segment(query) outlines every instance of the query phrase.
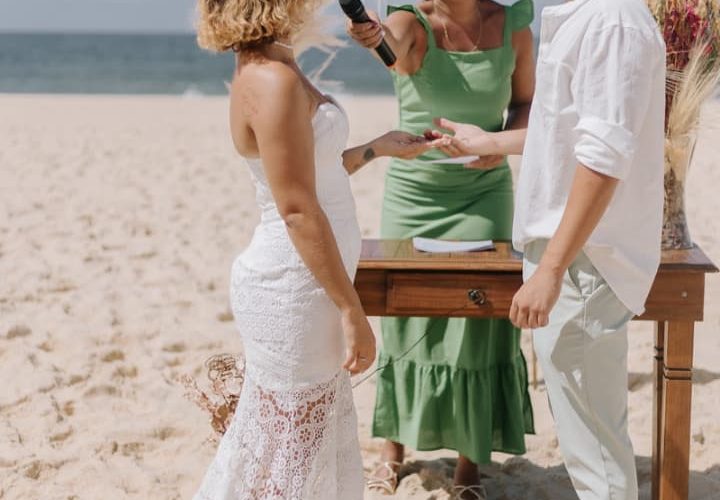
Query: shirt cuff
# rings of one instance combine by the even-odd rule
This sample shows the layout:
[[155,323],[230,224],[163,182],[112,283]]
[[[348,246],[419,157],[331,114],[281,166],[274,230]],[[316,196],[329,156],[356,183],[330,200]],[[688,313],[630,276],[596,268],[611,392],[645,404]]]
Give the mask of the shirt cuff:
[[585,117],[580,120],[575,129],[578,139],[575,148],[576,159],[582,164],[599,173],[622,180],[627,177],[634,155],[634,138],[632,133],[623,126],[605,121],[595,117]]

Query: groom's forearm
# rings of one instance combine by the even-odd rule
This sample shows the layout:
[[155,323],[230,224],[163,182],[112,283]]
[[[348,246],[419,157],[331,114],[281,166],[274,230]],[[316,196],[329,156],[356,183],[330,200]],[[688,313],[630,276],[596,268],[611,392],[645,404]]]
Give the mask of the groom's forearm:
[[615,178],[599,173],[579,163],[577,168],[564,213],[558,228],[549,243],[539,265],[547,270],[561,275],[570,266],[593,232],[609,206],[619,181]]
[[488,134],[478,137],[476,141],[472,141],[468,148],[471,154],[477,154],[481,156],[496,155],[506,156],[509,155],[521,155],[524,149],[531,105],[530,103],[523,103],[511,107],[508,112],[508,117],[505,129],[499,132]]
[[531,103],[527,103],[517,104],[509,108],[507,121],[505,131],[499,133],[496,138],[504,152],[500,154],[511,155],[520,155],[523,153],[527,132]]
[[522,155],[526,138],[527,128],[513,130],[507,130],[491,134],[487,134],[487,137],[480,138],[477,143],[473,142],[469,145],[468,149],[471,154],[476,154],[480,156],[501,155],[499,156],[516,155]]

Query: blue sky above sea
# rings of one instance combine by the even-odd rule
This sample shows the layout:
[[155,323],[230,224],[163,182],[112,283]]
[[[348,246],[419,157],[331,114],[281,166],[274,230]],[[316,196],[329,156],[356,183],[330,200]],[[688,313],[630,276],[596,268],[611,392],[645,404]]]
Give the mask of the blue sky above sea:
[[[204,95],[225,95],[234,65],[232,54],[210,54],[197,46],[193,32],[196,0],[25,0],[3,5],[0,17],[0,93],[123,94]],[[300,56],[300,65],[310,74],[321,67],[326,68],[315,81],[325,91],[337,94],[354,94],[389,95],[393,93],[392,82],[388,72],[365,50],[350,41],[331,55],[318,50],[311,50]],[[327,8],[331,24],[339,33],[343,27],[343,16],[336,2],[332,0]],[[365,0],[367,7],[384,11],[388,1]],[[538,7],[551,2],[539,0]],[[393,0],[394,5],[407,2]]]
[[[3,2],[2,11],[0,18],[0,32],[50,33],[188,33],[193,31],[196,0],[24,0],[20,2]],[[384,11],[384,7],[389,3],[396,4],[409,3],[405,1],[365,0],[366,8]],[[328,13],[336,22],[339,29],[341,25],[341,12],[336,2],[330,1],[328,7]],[[538,14],[544,6],[559,3],[559,0],[535,0]]]

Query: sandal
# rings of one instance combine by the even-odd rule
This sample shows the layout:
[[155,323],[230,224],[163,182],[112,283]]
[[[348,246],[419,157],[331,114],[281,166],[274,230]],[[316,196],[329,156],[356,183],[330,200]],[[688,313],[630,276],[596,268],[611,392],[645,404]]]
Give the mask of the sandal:
[[[457,485],[452,488],[452,494],[451,498],[458,500],[487,500],[487,493],[485,488],[481,485],[475,485],[469,486]],[[468,493],[472,496],[467,496]]]
[[[395,461],[381,462],[366,479],[366,484],[369,490],[379,492],[385,495],[393,495],[397,489],[399,481],[397,472],[395,468],[399,467],[403,464]],[[387,477],[380,477],[380,474],[387,475]]]

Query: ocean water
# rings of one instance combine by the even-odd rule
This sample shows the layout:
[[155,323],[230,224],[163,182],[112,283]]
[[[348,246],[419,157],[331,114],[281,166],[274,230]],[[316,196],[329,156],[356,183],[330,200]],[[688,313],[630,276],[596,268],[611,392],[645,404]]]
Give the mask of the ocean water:
[[[107,35],[63,34],[0,34],[0,93],[139,94],[202,95],[223,95],[227,93],[225,83],[231,78],[234,63],[232,54],[211,54],[197,47],[194,35]],[[358,94],[392,94],[392,83],[387,71],[365,50],[349,42],[338,50],[321,76],[321,87],[334,92]],[[306,72],[312,72],[324,64],[329,55],[313,49],[300,56],[300,64]]]

